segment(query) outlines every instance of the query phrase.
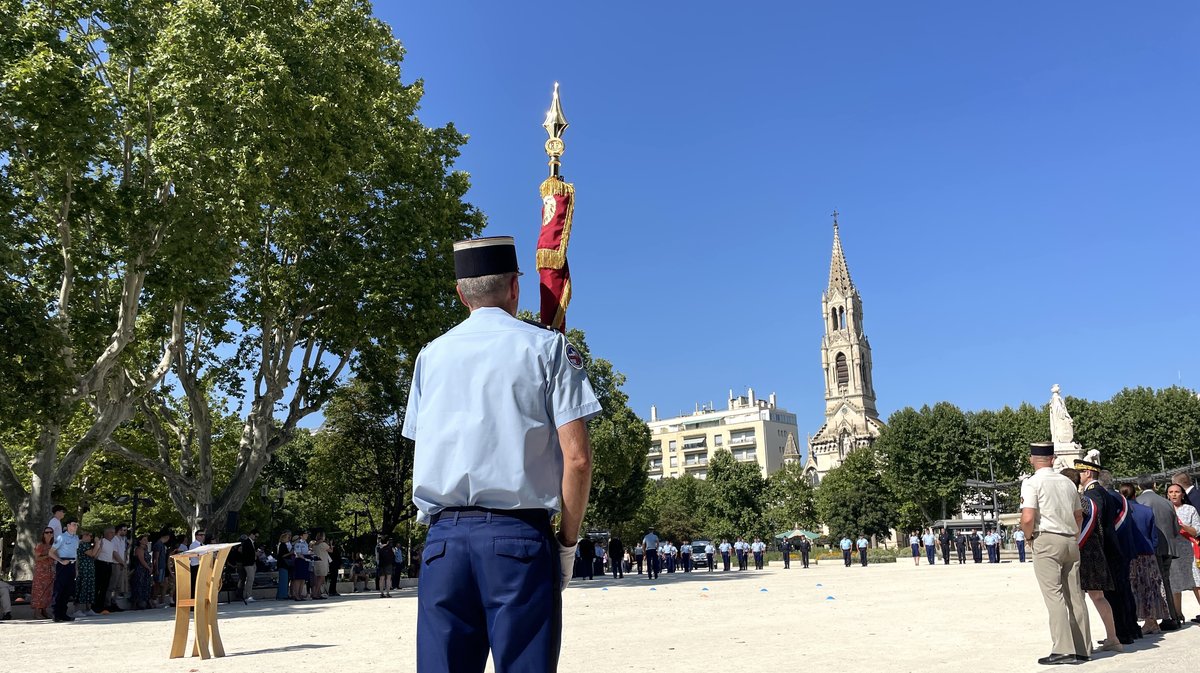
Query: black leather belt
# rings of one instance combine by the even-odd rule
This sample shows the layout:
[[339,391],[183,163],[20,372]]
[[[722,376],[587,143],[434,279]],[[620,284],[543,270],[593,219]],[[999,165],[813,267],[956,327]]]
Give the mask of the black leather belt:
[[550,511],[542,509],[497,509],[478,507],[447,507],[432,516],[430,525],[434,525],[443,520],[456,520],[460,518],[495,516],[517,519],[543,530],[549,531],[550,523]]

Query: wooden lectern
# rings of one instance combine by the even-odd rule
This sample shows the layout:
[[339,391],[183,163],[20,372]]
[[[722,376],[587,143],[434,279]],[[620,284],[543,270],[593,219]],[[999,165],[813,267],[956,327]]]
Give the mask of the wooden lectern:
[[[217,622],[217,608],[224,566],[231,549],[240,543],[221,543],[205,545],[173,555],[176,581],[176,608],[174,633],[169,658],[179,658],[184,656],[188,634],[191,608],[195,607],[196,634],[192,655],[205,659],[225,656]],[[195,585],[197,594],[193,597],[190,578],[192,558],[199,558]]]

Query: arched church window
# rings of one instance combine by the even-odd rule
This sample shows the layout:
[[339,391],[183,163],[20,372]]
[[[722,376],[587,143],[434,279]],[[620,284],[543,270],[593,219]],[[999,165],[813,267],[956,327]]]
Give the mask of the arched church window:
[[838,310],[839,322],[839,329],[846,329],[846,323],[845,308],[841,306]]
[[838,328],[838,315],[837,308],[831,308],[831,320],[830,327],[831,331],[836,331]]
[[849,379],[849,371],[846,357],[844,353],[838,353],[835,360],[836,378],[838,387],[840,391],[844,391],[848,387]]

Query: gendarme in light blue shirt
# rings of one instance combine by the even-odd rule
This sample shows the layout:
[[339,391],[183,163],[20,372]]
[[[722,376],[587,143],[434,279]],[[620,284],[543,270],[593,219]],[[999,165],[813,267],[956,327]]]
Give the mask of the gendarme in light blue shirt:
[[52,546],[61,560],[77,559],[77,551],[79,544],[79,537],[69,532],[63,532],[57,536]]
[[582,359],[562,334],[518,320],[499,308],[479,308],[458,325],[426,346],[417,357],[402,435],[415,441],[413,502],[419,510],[418,521],[428,523],[433,515],[447,507],[473,506],[500,509],[545,509],[558,513],[564,462],[556,430],[571,421],[594,417],[602,410],[583,370]]

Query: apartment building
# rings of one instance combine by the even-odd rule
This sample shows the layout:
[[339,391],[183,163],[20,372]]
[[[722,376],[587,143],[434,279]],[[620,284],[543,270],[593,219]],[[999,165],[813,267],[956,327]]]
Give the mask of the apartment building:
[[707,478],[709,461],[716,450],[729,450],[737,461],[757,463],[764,477],[777,470],[784,464],[784,453],[790,437],[794,448],[797,431],[797,420],[795,415],[778,406],[774,392],[765,400],[756,398],[753,388],[748,390],[746,395],[735,397],[730,390],[726,410],[715,410],[711,404],[705,407],[698,406],[692,414],[659,420],[656,406],[651,408],[651,417],[648,424],[651,434],[651,444],[648,456],[651,480],[690,474],[701,479]]

